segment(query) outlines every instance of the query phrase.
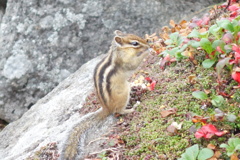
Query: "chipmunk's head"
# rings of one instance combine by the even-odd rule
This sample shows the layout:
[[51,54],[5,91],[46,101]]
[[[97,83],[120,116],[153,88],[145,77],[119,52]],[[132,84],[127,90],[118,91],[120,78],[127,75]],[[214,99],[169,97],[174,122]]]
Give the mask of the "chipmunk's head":
[[146,40],[143,39],[135,35],[131,34],[125,34],[118,30],[114,31],[115,35],[113,42],[116,45],[118,52],[119,55],[117,55],[118,57],[119,63],[122,63],[127,69],[132,70],[136,69],[145,56],[149,53],[148,48],[149,50],[149,45]]

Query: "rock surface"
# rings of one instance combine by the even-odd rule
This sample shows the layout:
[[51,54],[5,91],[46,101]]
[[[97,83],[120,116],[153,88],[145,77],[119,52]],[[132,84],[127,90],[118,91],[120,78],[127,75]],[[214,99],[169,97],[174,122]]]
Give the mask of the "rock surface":
[[[79,123],[82,119],[79,115],[78,111],[81,107],[86,97],[89,93],[93,91],[93,87],[92,76],[94,67],[101,57],[97,57],[84,65],[77,71],[61,83],[52,91],[47,95],[36,103],[32,108],[23,115],[20,119],[13,122],[4,128],[4,130],[0,132],[0,154],[1,160],[22,160],[28,157],[34,156],[34,152],[40,150],[41,147],[45,146],[50,143],[56,143],[58,148],[58,153],[60,154],[69,132],[75,125]],[[89,131],[86,139],[88,142],[92,140],[98,138],[95,136],[101,136],[101,133],[107,133],[111,124],[115,121],[112,115],[105,120],[103,127],[99,128],[94,128],[94,131]],[[94,150],[97,146],[95,142],[91,146],[87,146]]]
[[146,33],[153,33],[160,27],[167,24],[170,19],[178,20],[189,15],[202,8],[216,2],[215,0],[202,0],[198,1],[192,0],[165,0],[139,1],[125,0],[121,1],[117,0],[108,0],[104,1],[96,0],[62,0],[54,1],[44,0],[40,1],[32,0],[7,0],[6,10],[4,9],[6,0],[2,0],[0,7],[0,18],[3,14],[0,29],[0,118],[10,122],[16,120],[34,104],[37,100],[45,95],[64,79],[79,68],[83,63],[105,52],[108,48],[113,35],[112,32],[117,29],[142,35]]

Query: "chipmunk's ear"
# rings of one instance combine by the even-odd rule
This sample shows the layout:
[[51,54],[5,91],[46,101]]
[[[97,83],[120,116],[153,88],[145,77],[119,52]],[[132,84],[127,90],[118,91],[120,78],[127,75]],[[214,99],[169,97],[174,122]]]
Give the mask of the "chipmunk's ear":
[[116,45],[118,46],[122,46],[123,45],[123,41],[122,37],[116,36],[115,35],[114,40]]
[[116,36],[123,36],[125,34],[123,33],[119,30],[115,30],[114,33]]

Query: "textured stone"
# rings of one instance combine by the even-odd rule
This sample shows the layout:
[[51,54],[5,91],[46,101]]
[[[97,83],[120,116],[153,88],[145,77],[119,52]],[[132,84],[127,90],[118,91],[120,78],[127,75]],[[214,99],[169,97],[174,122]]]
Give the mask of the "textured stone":
[[17,55],[12,55],[12,56],[8,58],[4,66],[3,73],[3,75],[7,78],[11,80],[14,79],[19,79],[24,75],[31,71],[32,66],[31,62],[26,55],[22,54],[15,54]]
[[170,19],[177,21],[185,17],[190,18],[196,11],[209,5],[221,1],[211,0],[202,0],[198,1],[192,0],[153,0],[149,1],[117,0],[107,0],[103,1],[97,0],[60,0],[56,1],[42,0],[8,0],[5,7],[6,0],[0,0],[0,17],[4,13],[0,27],[0,90],[0,108],[0,118],[10,122],[16,120],[34,104],[37,100],[45,95],[71,73],[75,71],[84,63],[96,56],[106,52],[112,39],[113,31],[117,29],[127,32],[135,33],[139,35],[150,34],[160,29],[163,25],[167,25]]
[[[95,113],[91,113],[81,118],[78,111],[82,106],[88,94],[93,91],[93,81],[92,79],[94,66],[103,56],[94,59],[84,65],[77,71],[62,82],[52,91],[38,102],[19,119],[11,123],[0,132],[0,154],[1,160],[20,160],[27,159],[27,157],[34,156],[36,151],[50,143],[57,143],[58,153],[61,153],[69,133],[72,131],[73,127],[81,122],[83,118]],[[109,116],[102,124],[89,130],[86,135],[84,141],[89,142],[109,132],[110,126],[115,122],[115,118],[113,116]],[[96,143],[93,143],[85,148],[84,145],[80,148],[82,151],[80,156],[91,151],[97,150],[100,145],[96,145]]]

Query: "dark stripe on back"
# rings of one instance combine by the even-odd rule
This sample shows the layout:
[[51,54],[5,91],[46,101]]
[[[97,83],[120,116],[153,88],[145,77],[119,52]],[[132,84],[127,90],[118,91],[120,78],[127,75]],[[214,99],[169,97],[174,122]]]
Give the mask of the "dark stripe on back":
[[98,94],[102,96],[103,103],[104,102],[106,105],[106,98],[104,97],[103,90],[103,83],[104,73],[107,67],[109,67],[111,65],[112,53],[111,53],[108,59],[108,61],[104,64],[100,70],[99,74],[99,78],[98,83],[99,91],[100,93]]
[[106,57],[102,59],[96,66],[94,70],[94,75],[93,80],[94,78],[94,84],[97,91],[98,93],[97,86],[96,77],[97,71],[99,67],[105,59]]
[[110,97],[111,95],[111,90],[110,86],[111,88],[111,84],[110,80],[113,75],[117,72],[118,68],[116,65],[115,65],[113,69],[109,72],[109,75],[108,73],[106,80],[107,78],[107,83],[106,81],[107,85],[107,91]]

